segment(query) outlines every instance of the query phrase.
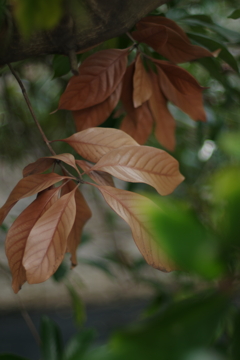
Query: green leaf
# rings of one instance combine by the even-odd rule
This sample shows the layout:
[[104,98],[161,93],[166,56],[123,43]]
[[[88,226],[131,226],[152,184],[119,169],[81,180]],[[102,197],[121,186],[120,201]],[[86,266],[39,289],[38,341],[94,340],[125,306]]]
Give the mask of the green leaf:
[[234,10],[231,14],[231,15],[227,16],[229,17],[227,18],[236,19],[240,18],[240,9],[238,9]]
[[219,276],[223,270],[223,266],[219,258],[220,246],[214,236],[198,219],[195,214],[185,203],[175,202],[172,199],[171,203],[163,201],[158,203],[161,210],[159,211],[155,209],[146,209],[146,212],[149,216],[155,230],[156,240],[159,244],[160,247],[180,268],[202,276],[207,279],[211,279]]
[[14,5],[14,12],[19,25],[22,32],[25,36],[29,36],[33,32],[37,30],[46,29],[50,29],[54,27],[59,21],[62,15],[62,0],[50,0],[46,1],[40,0],[15,0]]
[[10,354],[4,353],[6,354],[1,354],[0,356],[0,360],[30,360],[28,359],[27,358],[12,354]]
[[222,70],[218,60],[217,59],[208,57],[208,58],[197,59],[196,61],[199,63],[209,72],[210,76],[214,78],[220,82],[223,86],[227,88],[228,86],[228,84],[226,80],[226,77],[222,75]]
[[78,294],[72,286],[68,284],[67,286],[72,302],[72,308],[75,321],[78,326],[82,326],[86,319],[86,314],[84,305],[82,300]]
[[237,157],[235,158],[240,159],[240,148],[239,146],[240,142],[240,132],[227,132],[229,133],[224,133],[218,137],[218,144],[221,149],[227,154],[230,156]]
[[87,352],[91,345],[96,335],[94,330],[88,329],[83,331],[82,331],[77,334],[72,338],[71,339],[67,345],[66,348],[65,352],[66,360],[78,360],[82,359],[83,355]]
[[46,316],[43,316],[41,320],[40,328],[41,346],[41,350],[42,358],[45,360],[59,360],[63,359],[63,344],[61,334],[61,332],[57,324],[55,323],[50,319]]
[[223,44],[208,37],[200,34],[194,33],[187,33],[187,34],[190,38],[194,40],[200,45],[202,45],[211,51],[216,51],[214,50],[222,49],[221,50],[218,56],[220,58],[227,63],[237,72],[239,72],[238,66],[237,62],[233,56],[227,49]]
[[52,277],[53,277],[53,278],[56,282],[60,282],[65,278],[69,271],[69,266],[67,266],[65,262],[62,262],[55,273],[54,273]]
[[67,74],[71,69],[70,62],[68,57],[63,55],[55,55],[53,59],[52,65],[54,72],[53,78],[51,79],[54,79],[58,77],[60,77]]
[[115,335],[110,343],[113,355],[112,359],[120,360],[147,360],[145,359],[157,360],[162,359],[167,360],[186,359],[188,354],[195,350],[209,346],[216,335],[217,330],[220,323],[225,316],[229,306],[229,300],[221,293],[208,294],[205,292],[186,300],[183,300],[171,305],[163,312],[161,312],[139,326],[136,325],[130,329],[119,333]]
[[235,317],[234,324],[234,332],[233,332],[231,352],[232,356],[231,359],[234,360],[239,360],[240,358],[240,341],[239,343],[240,335],[240,313],[239,310]]
[[86,259],[82,258],[78,261],[80,262],[96,268],[102,271],[107,275],[112,278],[115,278],[114,274],[113,274],[109,268],[109,267],[106,261],[99,259]]

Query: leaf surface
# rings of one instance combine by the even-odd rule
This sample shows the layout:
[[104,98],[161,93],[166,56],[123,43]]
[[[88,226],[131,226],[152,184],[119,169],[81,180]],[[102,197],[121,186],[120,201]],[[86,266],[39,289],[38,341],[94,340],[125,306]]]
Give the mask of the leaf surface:
[[45,171],[51,166],[54,164],[55,160],[61,161],[71,166],[77,170],[75,163],[75,159],[73,155],[68,153],[47,157],[44,157],[40,158],[36,161],[26,166],[23,170],[23,176],[25,177],[33,174],[37,174],[41,173]]
[[158,73],[159,77],[159,83],[164,94],[166,98],[179,108],[190,116],[193,120],[197,120],[206,121],[206,115],[203,106],[202,91],[203,89],[194,78],[184,69],[168,63],[164,61],[154,60],[157,66]]
[[122,87],[122,83],[120,83],[112,94],[104,101],[94,106],[84,109],[76,111],[73,111],[73,115],[76,127],[78,132],[86,129],[91,127],[95,127],[103,123],[109,116],[119,101]]
[[102,102],[108,98],[114,91],[120,82],[126,69],[127,63],[128,49],[120,50],[122,49],[106,49],[98,52],[88,57],[79,68],[79,76],[75,76],[71,78],[65,91],[60,99],[59,109],[78,110],[93,106]]
[[76,186],[75,189],[69,193],[63,196],[58,200],[41,216],[32,229],[27,240],[27,242],[23,259],[23,265],[26,270],[26,275],[28,283],[33,284],[42,282],[46,280],[56,271],[62,260],[66,251],[67,243],[67,239],[73,226],[76,213],[75,192],[77,188]]
[[81,160],[76,160],[77,165],[85,172],[87,173],[87,175],[99,185],[112,186],[114,187],[115,186],[111,175],[105,172],[99,171],[93,171],[91,170],[93,166],[91,163]]
[[21,199],[26,197],[31,196],[45,189],[58,182],[70,178],[66,176],[60,176],[54,173],[50,173],[48,174],[40,174],[27,176],[26,178],[21,179],[11,192],[7,200],[4,205],[0,209],[0,224],[1,224],[13,206]]
[[120,130],[108,128],[90,128],[74,134],[68,138],[60,140],[65,142],[72,146],[77,153],[89,161],[93,162],[97,162],[102,156],[113,149],[128,145],[132,145],[139,146],[134,139],[133,139],[127,134]]
[[138,54],[135,64],[135,69],[133,79],[133,104],[135,108],[139,107],[140,106],[150,98],[152,93],[152,88],[150,79],[148,74],[146,71],[142,62],[140,54]]
[[113,150],[102,157],[95,166],[93,166],[92,170],[105,171],[118,178],[124,181],[146,183],[152,186],[162,195],[167,195],[173,192],[176,187],[184,180],[184,178],[179,171],[179,165],[177,160],[164,151],[156,148],[145,146],[141,146],[137,147],[133,146],[127,146]]
[[15,293],[19,291],[26,280],[26,271],[22,264],[22,261],[25,249],[27,239],[32,229],[36,222],[45,211],[57,200],[59,192],[59,188],[54,188],[54,189],[42,191],[37,198],[19,215],[10,228],[8,232],[5,244],[5,249],[12,275],[12,287]]
[[128,223],[132,231],[133,238],[139,250],[148,264],[157,269],[168,272],[175,269],[174,265],[170,261],[164,254],[158,244],[154,239],[151,227],[145,212],[145,206],[156,207],[156,205],[148,199],[138,194],[123,190],[105,186],[99,186],[98,188],[108,204],[120,217]]
[[158,76],[154,73],[152,71],[150,75],[151,77],[153,89],[153,93],[149,101],[150,109],[156,124],[155,129],[155,135],[158,141],[167,149],[174,152],[175,146],[175,121],[173,117],[169,111],[167,105],[167,101],[161,90],[160,86],[158,82]]
[[[67,247],[66,252],[71,253],[71,262],[73,267],[77,265],[77,258],[76,254],[77,248],[81,240],[82,231],[85,224],[91,217],[92,213],[88,205],[81,192],[78,188],[75,192],[76,211],[76,215],[75,217],[73,226],[69,235],[67,239]],[[72,181],[68,181],[63,188],[62,195],[67,194],[74,190],[76,188],[76,184]]]

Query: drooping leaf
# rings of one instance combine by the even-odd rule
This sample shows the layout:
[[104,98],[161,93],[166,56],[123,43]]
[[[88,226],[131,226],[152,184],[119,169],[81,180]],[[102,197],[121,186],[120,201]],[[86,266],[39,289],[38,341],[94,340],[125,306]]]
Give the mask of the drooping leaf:
[[179,171],[179,165],[177,160],[176,160],[165,151],[151,147],[145,146],[141,146],[137,147],[133,146],[127,146],[114,150],[104,155],[92,169],[92,170],[105,171],[118,178],[124,181],[146,183],[152,186],[162,195],[167,195],[173,192],[176,187],[184,180],[184,178]]
[[39,158],[38,160],[33,163],[31,163],[24,168],[23,171],[23,176],[25,177],[33,174],[37,174],[41,173],[45,171],[51,166],[52,166],[55,161],[56,160],[64,162],[77,170],[75,163],[75,159],[73,155],[68,153],[63,153],[65,154],[56,155],[48,157]]
[[0,209],[0,224],[1,224],[13,206],[21,199],[26,197],[31,196],[45,189],[58,182],[70,178],[65,176],[60,176],[54,173],[47,174],[43,174],[31,175],[25,178],[21,179],[12,191],[4,205]]
[[12,287],[15,293],[19,291],[26,280],[26,273],[25,269],[22,264],[22,261],[25,249],[27,239],[32,229],[36,222],[41,216],[58,198],[59,188],[55,188],[50,190],[46,190],[39,194],[39,196],[19,215],[10,228],[8,232],[5,244],[5,249],[12,275]]
[[66,251],[67,243],[67,239],[73,226],[76,213],[75,193],[77,186],[73,191],[63,196],[58,200],[41,216],[32,229],[27,240],[27,242],[23,259],[23,265],[26,270],[27,281],[31,284],[45,281],[56,271],[62,260]]
[[43,316],[41,319],[40,329],[41,347],[40,346],[41,352],[41,358],[45,360],[58,360],[63,359],[63,350],[64,352],[63,345],[64,347],[60,329],[56,323],[46,316]]
[[106,49],[108,50],[103,50],[96,53],[87,58],[79,68],[79,76],[75,76],[71,78],[67,87],[60,99],[59,108],[62,109],[73,110],[71,111],[84,109],[100,103],[107,99],[114,91],[120,82],[124,74],[127,64],[128,49],[120,50],[122,49]]
[[240,17],[240,9],[235,9],[228,17],[228,18],[235,19],[239,19]]
[[72,307],[74,318],[75,321],[77,326],[82,326],[84,323],[86,319],[86,312],[83,301],[79,295],[74,288],[74,287],[69,284],[68,283],[67,287],[69,294],[71,298],[72,303]]
[[94,106],[84,109],[72,112],[77,130],[78,132],[86,129],[91,127],[95,127],[103,123],[109,116],[119,101],[122,87],[122,83],[119,84],[113,93],[104,101]]
[[87,175],[99,185],[113,186],[114,187],[115,186],[111,175],[105,172],[97,171],[92,171],[91,169],[93,166],[94,165],[90,163],[82,160],[76,160],[76,164],[85,172],[87,173]]
[[161,90],[158,79],[158,76],[152,71],[150,75],[152,81],[153,93],[149,101],[149,105],[156,125],[154,133],[158,141],[167,149],[174,152],[175,146],[175,121],[173,117],[168,109],[167,105],[167,101]]
[[[66,252],[71,253],[71,262],[73,267],[77,265],[77,258],[76,254],[77,248],[81,240],[82,231],[85,224],[91,217],[92,213],[88,205],[81,192],[79,188],[75,191],[76,213],[74,223],[72,227],[71,231],[67,239],[67,245]],[[69,193],[75,189],[76,185],[73,181],[68,181],[63,187],[62,191],[62,195]]]
[[135,69],[133,79],[133,104],[135,108],[139,107],[140,106],[150,98],[152,93],[152,88],[150,79],[148,74],[146,71],[142,62],[140,54],[138,54],[135,64]]
[[159,77],[159,83],[164,94],[166,98],[179,108],[186,113],[194,120],[206,121],[206,115],[203,106],[202,92],[203,88],[199,85],[195,78],[182,68],[176,66],[168,63],[164,61],[154,60],[157,66],[158,73]]
[[128,145],[133,145],[138,146],[135,140],[121,130],[114,129],[108,128],[90,128],[74,134],[68,138],[59,140],[67,143],[73,147],[76,152],[89,161],[93,162],[97,162],[102,156],[113,149]]
[[154,239],[150,225],[146,215],[145,208],[146,206],[155,207],[156,205],[146,198],[138,194],[127,191],[106,186],[98,186],[98,187],[107,203],[116,213],[128,223],[131,228],[134,240],[139,250],[149,265],[162,271],[171,271],[175,269],[174,265],[171,262],[164,254]]
[[153,123],[153,119],[148,107],[147,102],[137,108],[134,107],[133,102],[133,86],[134,66],[133,62],[127,69],[123,79],[123,86],[122,90],[121,99],[123,106],[127,113],[121,124],[121,129],[128,134],[133,138],[140,144],[144,144],[147,140],[152,131]]

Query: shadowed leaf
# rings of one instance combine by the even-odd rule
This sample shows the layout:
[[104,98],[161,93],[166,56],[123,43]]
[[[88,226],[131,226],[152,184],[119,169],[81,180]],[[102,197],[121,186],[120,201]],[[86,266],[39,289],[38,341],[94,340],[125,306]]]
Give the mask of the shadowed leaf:
[[91,170],[105,171],[118,178],[124,181],[146,183],[152,186],[162,195],[167,195],[173,192],[176,187],[184,180],[184,178],[179,171],[179,165],[177,160],[176,160],[165,151],[151,147],[145,146],[141,146],[137,147],[133,146],[127,146],[113,150],[102,157],[99,161]]
[[135,108],[139,107],[140,106],[150,98],[152,93],[152,88],[150,79],[148,74],[146,71],[142,62],[140,54],[137,57],[135,64],[135,69],[133,79],[133,104]]

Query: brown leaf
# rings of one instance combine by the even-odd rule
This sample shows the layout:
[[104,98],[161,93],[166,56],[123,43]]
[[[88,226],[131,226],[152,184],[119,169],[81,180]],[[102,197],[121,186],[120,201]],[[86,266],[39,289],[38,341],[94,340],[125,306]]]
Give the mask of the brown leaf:
[[84,109],[100,103],[107,99],[114,91],[120,82],[126,69],[127,63],[128,49],[120,50],[122,49],[106,49],[98,52],[88,57],[79,68],[80,73],[79,76],[73,76],[70,80],[66,89],[60,99],[59,109],[65,109],[74,111]]
[[26,178],[21,179],[12,191],[4,205],[0,209],[0,224],[1,224],[13,206],[21,199],[26,197],[31,196],[39,192],[64,179],[70,178],[65,176],[60,176],[54,173],[50,173],[48,174],[40,174],[27,176]]
[[109,206],[124,220],[128,223],[131,228],[134,240],[139,250],[148,264],[157,269],[168,272],[176,269],[176,268],[162,251],[159,245],[153,236],[153,232],[151,228],[145,212],[146,206],[152,207],[156,207],[156,205],[148,199],[138,194],[127,191],[105,186],[98,186],[98,187]]
[[167,195],[173,192],[176,187],[184,180],[184,178],[179,171],[179,165],[177,160],[176,160],[165,151],[151,147],[145,146],[141,146],[137,147],[133,146],[126,146],[121,148],[113,150],[105,155],[93,166],[92,170],[99,171],[105,171],[118,178],[124,181],[146,183],[152,186],[162,195]]
[[182,29],[180,26],[178,26],[176,22],[172,20],[162,16],[147,16],[139,21],[136,25],[139,30],[152,26],[152,24],[155,24],[162,25],[171,29],[178,33],[186,42],[190,43],[189,39],[186,34]]
[[152,88],[150,79],[148,74],[146,71],[142,62],[140,54],[138,54],[135,64],[135,69],[133,79],[133,104],[135,108],[136,108],[140,106],[150,98],[152,94]]
[[158,82],[158,76],[152,71],[150,75],[151,77],[153,89],[153,93],[149,101],[150,109],[156,124],[155,129],[155,135],[158,141],[167,149],[174,152],[175,146],[175,121],[173,117],[169,111],[167,105],[167,101],[165,97],[162,93],[160,86]]
[[66,139],[59,140],[67,143],[74,148],[76,152],[89,161],[93,162],[97,162],[102,156],[111,150],[117,148],[127,145],[133,145],[138,146],[134,139],[133,139],[127,134],[120,130],[108,128],[90,128],[74,134]]
[[103,102],[89,108],[83,109],[84,110],[72,111],[77,131],[81,131],[91,127],[95,127],[103,123],[109,116],[119,101],[122,87],[122,83],[120,83],[112,94]]
[[115,186],[111,175],[107,173],[100,171],[93,171],[91,170],[93,166],[91,163],[81,160],[76,160],[77,166],[78,164],[80,168],[93,180],[99,185],[112,186],[114,187]]
[[31,230],[37,221],[41,216],[58,198],[59,188],[54,188],[54,189],[42,191],[37,198],[19,215],[10,228],[8,232],[5,244],[6,255],[8,259],[9,266],[11,270],[13,280],[12,281],[12,287],[15,293],[19,291],[26,280],[26,271],[22,264],[22,261],[25,249],[27,239]]
[[141,106],[137,108],[134,108],[133,103],[133,84],[134,66],[133,62],[127,69],[123,79],[123,86],[122,90],[121,99],[123,105],[128,115],[123,119],[120,129],[127,133],[133,138],[140,144],[144,144],[147,140],[152,131],[153,123],[152,116],[146,103]]
[[171,61],[175,63],[181,63],[191,61],[199,58],[206,57],[211,57],[213,56],[211,52],[204,48],[196,45],[193,45],[178,33],[171,28],[161,25],[154,23],[149,23],[149,27],[145,26],[142,30],[138,30],[132,33],[133,38],[138,41],[144,42],[152,47],[156,51]]
[[56,160],[64,162],[77,170],[75,163],[75,159],[74,156],[68,153],[64,153],[66,154],[62,154],[48,157],[44,157],[40,158],[36,161],[26,166],[23,170],[23,176],[25,177],[33,174],[37,174],[41,173],[45,171],[51,166],[52,166],[55,161]]
[[154,60],[157,66],[158,73],[159,77],[159,83],[163,92],[167,99],[171,101],[174,105],[178,106],[181,110],[188,114],[193,120],[199,120],[206,121],[206,115],[204,110],[203,105],[202,93],[203,89],[198,83],[192,75],[182,68],[168,63],[164,61]]
[[[91,217],[92,213],[88,205],[81,192],[78,187],[75,193],[76,209],[76,214],[73,226],[71,231],[67,239],[67,247],[66,252],[71,253],[71,262],[73,267],[77,265],[77,259],[76,254],[77,248],[81,240],[82,231],[85,224]],[[70,192],[75,189],[76,185],[73,181],[69,181],[63,188],[62,193],[63,195]]]
[[73,226],[76,213],[75,192],[77,188],[76,186],[75,189],[69,193],[63,196],[59,199],[41,216],[32,229],[27,240],[23,261],[23,265],[26,270],[26,275],[28,283],[33,284],[42,282],[46,280],[56,271],[62,260],[66,251],[67,243],[67,239]]

